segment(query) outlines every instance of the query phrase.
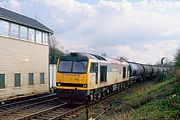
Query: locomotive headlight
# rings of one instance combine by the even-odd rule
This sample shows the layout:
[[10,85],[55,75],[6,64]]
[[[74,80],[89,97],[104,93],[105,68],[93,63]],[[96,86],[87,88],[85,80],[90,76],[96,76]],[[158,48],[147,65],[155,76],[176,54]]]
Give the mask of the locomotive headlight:
[[62,84],[58,83],[58,87],[59,86]]
[[88,86],[86,84],[82,86],[86,88]]

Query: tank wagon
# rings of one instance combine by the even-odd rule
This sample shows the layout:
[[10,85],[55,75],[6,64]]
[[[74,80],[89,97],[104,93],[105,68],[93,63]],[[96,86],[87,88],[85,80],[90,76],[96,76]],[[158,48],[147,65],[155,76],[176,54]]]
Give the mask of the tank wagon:
[[82,53],[74,52],[76,53],[72,53],[62,56],[60,59],[57,64],[57,72],[56,77],[57,75],[56,84],[56,92],[59,98],[63,100],[73,101],[76,100],[83,100],[87,98],[92,101],[102,97],[103,96],[112,92],[126,88],[129,85],[139,80],[150,78],[154,77],[163,72],[163,69],[156,66],[136,63],[113,59],[108,57],[104,57],[97,55],[86,53]]

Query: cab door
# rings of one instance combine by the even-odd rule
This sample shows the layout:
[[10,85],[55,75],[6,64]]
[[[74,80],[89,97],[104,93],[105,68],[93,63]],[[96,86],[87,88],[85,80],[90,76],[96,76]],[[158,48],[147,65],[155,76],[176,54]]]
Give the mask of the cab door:
[[93,62],[91,63],[90,72],[90,82],[92,86],[98,84],[99,83],[98,80],[98,63]]

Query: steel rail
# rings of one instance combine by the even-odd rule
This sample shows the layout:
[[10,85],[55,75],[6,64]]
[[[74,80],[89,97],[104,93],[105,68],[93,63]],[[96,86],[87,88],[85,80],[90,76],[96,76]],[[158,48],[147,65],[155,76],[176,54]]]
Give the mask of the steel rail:
[[58,115],[48,120],[58,120],[64,118],[73,114],[81,110],[86,108],[86,105],[82,105],[78,107],[68,111],[64,113]]
[[47,95],[39,97],[26,100],[22,101],[16,102],[11,103],[2,105],[1,104],[0,109],[2,109],[13,106],[13,105],[24,104],[30,102],[31,102],[42,99],[50,97],[54,97],[57,95],[55,94],[50,94],[48,95]]
[[47,114],[49,112],[59,108],[65,105],[67,105],[67,103],[63,103],[63,104],[58,105],[44,110],[42,111],[37,112],[23,117],[22,117],[15,120],[30,120],[34,117],[38,117],[40,115]]
[[46,100],[43,101],[30,104],[24,106],[18,107],[14,109],[10,109],[4,112],[0,113],[0,116],[4,116],[9,114],[14,113],[23,109],[23,110],[26,109],[27,109],[36,105],[38,105],[49,102],[56,100],[58,100],[58,98],[54,98]]

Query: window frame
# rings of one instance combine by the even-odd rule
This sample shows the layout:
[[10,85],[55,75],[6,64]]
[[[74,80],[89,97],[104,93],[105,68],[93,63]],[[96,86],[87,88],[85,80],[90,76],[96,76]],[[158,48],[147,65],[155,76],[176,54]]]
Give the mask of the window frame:
[[[8,35],[3,34],[2,35],[0,31],[0,36],[9,37],[10,37],[10,22],[4,20],[0,20],[0,22],[8,23],[7,24],[7,29],[8,27],[7,34]],[[0,27],[1,29],[1,24]]]
[[[30,86],[34,86],[35,85],[34,81],[34,77],[35,77],[34,73],[28,73],[28,85]],[[32,79],[33,77],[32,81],[32,84],[30,84],[30,74],[34,75],[33,76]]]
[[[45,74],[46,73],[42,72],[40,74],[40,84],[43,85],[45,84]],[[43,74],[43,84],[41,78],[41,74]]]
[[[90,73],[97,73],[98,71],[98,63],[96,62],[91,62],[90,71]],[[92,69],[92,65],[94,65],[94,67]],[[91,70],[93,69],[93,71]]]
[[[32,28],[28,28],[28,36],[27,40],[30,42],[36,42],[36,30]],[[31,36],[33,39],[30,39],[30,30],[32,32],[33,31],[34,32],[34,36],[33,37]]]
[[127,78],[127,74],[126,71],[127,73],[127,69],[124,65],[123,67],[123,79]]
[[[41,44],[43,44],[43,34],[42,33],[44,32],[37,30],[35,30],[35,39],[36,43]],[[38,42],[38,38],[41,38],[40,42],[39,40]],[[40,36],[38,36],[38,34],[39,32],[40,34],[39,35],[42,35]]]
[[[20,25],[19,28],[19,38],[22,40],[28,40],[28,27]],[[22,28],[26,28],[26,38],[22,38],[22,35],[21,37],[22,34],[22,30],[21,32]],[[24,37],[24,34],[23,35]]]
[[[9,36],[9,37],[19,39],[20,37],[20,25],[15,23],[10,22]],[[12,37],[12,33],[15,35],[16,34],[12,32],[12,26],[13,25],[17,25],[17,36],[13,36]]]
[[[107,65],[100,65],[100,83],[105,82],[107,82],[107,69],[108,71]],[[105,79],[102,79],[103,78]]]
[[[30,27],[23,25],[13,22],[8,21],[6,20],[0,19],[0,36],[5,37],[12,38],[20,40],[29,41],[27,42],[32,42],[43,45],[49,45],[49,33],[42,30],[39,30],[35,28],[31,27]],[[4,28],[6,29],[1,29]],[[24,28],[26,29],[23,29]]]
[[42,40],[43,42],[42,43],[46,45],[49,45],[49,40],[48,33],[44,32],[42,32]]
[[0,90],[2,90],[6,89],[6,74],[4,73],[0,73],[0,75],[4,75],[4,87],[1,88],[0,86]]
[[[96,62],[91,62],[90,70],[90,74],[95,74],[95,84],[98,84],[98,63]],[[92,64],[96,64],[95,65],[93,68],[93,72],[92,69]]]
[[[77,61],[73,61],[72,66],[71,72],[74,73],[81,73],[79,74],[83,73],[87,73],[88,65],[88,61]],[[86,67],[85,65],[86,68],[82,70],[86,70],[82,72],[78,71],[77,70],[77,65],[75,65],[81,63],[82,64],[84,62],[86,63]],[[75,70],[76,70],[76,71],[75,72]]]
[[[69,73],[82,74],[86,74],[88,71],[88,65],[89,63],[87,59],[87,61],[85,60],[80,61],[82,60],[77,61],[79,60],[75,61],[76,60],[60,60],[59,62],[57,71],[60,73]],[[74,62],[87,62],[86,71],[84,72],[74,72],[73,70],[74,66]],[[72,63],[71,66],[71,70],[66,72],[67,71],[60,71],[60,65],[62,61],[67,61]]]
[[[22,85],[22,74],[19,72],[15,72],[14,75],[14,87],[17,88],[21,87]],[[16,86],[16,77],[15,76],[16,74],[20,74],[20,83],[19,81],[20,85],[21,86]]]

